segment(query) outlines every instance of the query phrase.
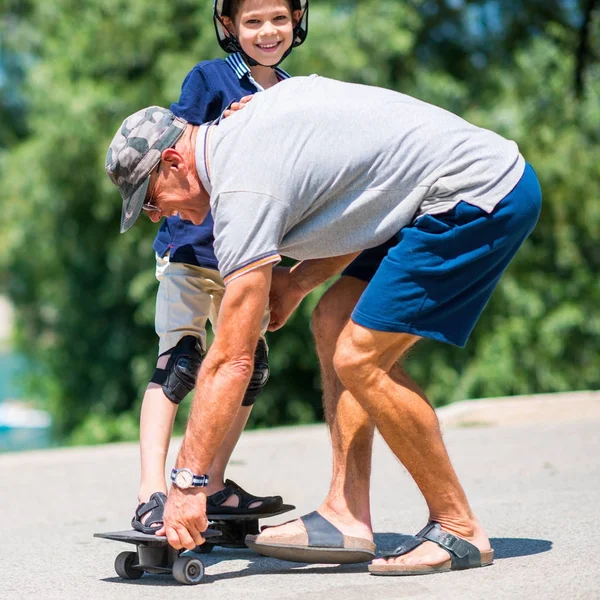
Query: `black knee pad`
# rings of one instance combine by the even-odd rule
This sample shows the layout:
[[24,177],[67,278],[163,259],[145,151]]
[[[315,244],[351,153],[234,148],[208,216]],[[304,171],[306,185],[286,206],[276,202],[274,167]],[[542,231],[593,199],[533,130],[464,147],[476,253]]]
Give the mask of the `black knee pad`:
[[205,354],[198,339],[190,334],[182,338],[176,346],[163,354],[171,354],[164,369],[156,368],[150,382],[160,384],[167,398],[176,404],[180,403],[195,386],[197,374]]
[[270,373],[268,362],[268,352],[266,344],[263,339],[259,339],[254,358],[254,370],[246,392],[243,399],[242,406],[249,406],[253,405],[257,397],[264,387],[268,380]]

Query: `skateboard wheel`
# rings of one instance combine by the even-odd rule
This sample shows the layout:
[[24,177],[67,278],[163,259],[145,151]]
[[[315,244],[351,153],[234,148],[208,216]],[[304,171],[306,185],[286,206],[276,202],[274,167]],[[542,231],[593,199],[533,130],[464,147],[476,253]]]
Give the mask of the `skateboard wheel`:
[[210,553],[214,549],[215,545],[208,542],[205,542],[205,543],[201,545],[194,548],[193,552],[202,554],[206,554]]
[[174,579],[180,583],[190,585],[196,585],[204,578],[204,564],[199,559],[189,556],[181,556],[174,562],[172,571]]
[[137,552],[124,551],[117,556],[114,564],[115,570],[118,576],[124,579],[137,579],[143,576],[144,572],[143,570],[137,567]]

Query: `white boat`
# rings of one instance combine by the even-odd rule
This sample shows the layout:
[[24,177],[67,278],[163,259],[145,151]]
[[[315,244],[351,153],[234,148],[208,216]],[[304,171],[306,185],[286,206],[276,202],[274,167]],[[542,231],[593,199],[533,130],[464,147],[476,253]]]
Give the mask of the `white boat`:
[[51,416],[45,411],[31,408],[21,402],[14,401],[0,403],[0,429],[48,429],[51,425]]

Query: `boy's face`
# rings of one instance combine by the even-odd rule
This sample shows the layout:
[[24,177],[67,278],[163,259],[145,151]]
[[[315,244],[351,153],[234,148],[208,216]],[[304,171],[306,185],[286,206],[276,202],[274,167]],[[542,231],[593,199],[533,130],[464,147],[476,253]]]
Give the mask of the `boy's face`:
[[292,14],[288,0],[244,0],[240,5],[234,22],[224,17],[224,22],[230,31],[237,37],[244,52],[257,61],[261,65],[269,66],[277,64],[286,50],[291,46],[293,39],[293,27],[300,17],[300,11],[296,11]]

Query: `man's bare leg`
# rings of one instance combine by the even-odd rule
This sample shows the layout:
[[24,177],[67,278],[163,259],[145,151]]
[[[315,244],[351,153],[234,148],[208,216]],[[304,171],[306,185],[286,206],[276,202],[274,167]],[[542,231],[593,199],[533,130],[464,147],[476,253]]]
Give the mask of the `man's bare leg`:
[[[397,361],[418,338],[407,334],[397,334],[370,330],[349,321],[340,337],[334,359],[334,367],[343,384],[363,406],[389,446],[414,479],[426,501],[430,512],[429,519],[440,523],[443,529],[474,544],[481,550],[490,550],[489,539],[474,515],[451,463],[442,439],[438,421],[434,410],[418,386],[405,374],[399,382],[398,376],[390,377],[390,372]],[[391,560],[398,563],[436,565],[448,560],[448,553],[432,542],[426,542],[408,554]]]
[[332,451],[332,477],[329,491],[318,512],[347,535],[373,540],[370,510],[370,498],[369,494],[374,427],[367,413],[356,399],[342,385],[333,368],[333,361],[338,337],[348,321],[355,305],[366,286],[366,282],[350,277],[342,277],[322,298],[313,315],[313,329],[322,377],[324,410],[331,437]]
[[[333,458],[333,471],[330,489],[318,512],[347,535],[369,539],[373,538],[371,522],[369,488],[371,468],[371,458],[374,427],[367,413],[352,395],[342,385],[333,368],[333,359],[338,337],[345,326],[358,299],[366,287],[366,283],[352,277],[342,277],[322,297],[314,312],[312,325],[321,368],[325,417],[330,430]],[[281,526],[270,527],[261,534],[261,540],[265,541],[272,537],[306,531],[300,519]]]

